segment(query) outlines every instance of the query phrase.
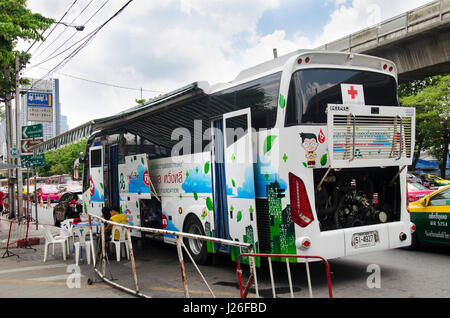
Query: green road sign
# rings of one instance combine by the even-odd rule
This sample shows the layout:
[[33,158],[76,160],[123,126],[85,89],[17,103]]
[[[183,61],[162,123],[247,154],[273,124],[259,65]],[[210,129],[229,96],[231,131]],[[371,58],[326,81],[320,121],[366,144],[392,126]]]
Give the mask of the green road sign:
[[41,124],[34,124],[36,125],[23,126],[22,129],[22,139],[36,138],[40,138],[43,137],[43,125]]
[[45,161],[45,156],[44,154],[40,154],[36,155],[32,154],[33,155],[22,155],[21,158],[21,167],[24,168],[36,167],[41,166],[45,166],[46,162]]

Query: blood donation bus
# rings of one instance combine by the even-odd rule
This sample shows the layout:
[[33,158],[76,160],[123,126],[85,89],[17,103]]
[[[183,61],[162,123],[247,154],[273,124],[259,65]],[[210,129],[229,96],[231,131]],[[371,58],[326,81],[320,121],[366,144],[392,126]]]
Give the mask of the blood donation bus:
[[[346,52],[299,50],[242,71],[232,82],[211,86],[205,82],[196,82],[115,115],[97,120],[84,155],[84,212],[99,215],[104,204],[119,206],[132,225],[187,232],[252,244],[259,253],[319,255],[329,259],[366,252],[408,246],[411,242],[411,225],[407,207],[406,165],[411,164],[415,139],[415,108],[400,107],[397,96],[397,67],[391,62],[381,58]],[[185,244],[197,262],[205,262],[211,253],[229,253],[234,260],[241,251],[237,248],[185,238]],[[175,243],[174,236],[164,235],[158,237],[168,243]],[[131,235],[141,237],[144,232],[134,231]]]

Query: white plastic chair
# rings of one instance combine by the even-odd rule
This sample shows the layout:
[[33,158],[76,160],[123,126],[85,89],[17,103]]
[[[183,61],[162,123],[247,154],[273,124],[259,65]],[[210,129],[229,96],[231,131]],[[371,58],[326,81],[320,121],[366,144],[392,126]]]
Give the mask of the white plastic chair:
[[93,241],[89,240],[86,240],[86,236],[90,234],[90,230],[89,227],[85,226],[76,226],[72,227],[72,232],[74,241],[75,255],[75,259],[76,265],[78,265],[80,257],[80,251],[82,247],[85,247],[87,262],[89,265],[90,263],[91,253],[92,251],[92,256],[93,258],[95,254],[94,251],[94,246]]
[[[125,244],[126,251],[128,261],[130,258],[128,242],[126,238],[129,233],[128,229],[126,229],[122,227],[114,225],[112,229],[111,236],[111,241],[109,241],[115,245],[117,261],[120,261],[121,253],[121,247],[122,243]],[[117,230],[119,233],[119,240],[115,240],[115,234]]]
[[70,241],[71,237],[73,240],[72,229],[72,225],[69,223],[74,219],[67,219],[61,222],[60,230],[60,234],[54,237],[57,239],[63,238],[67,238],[67,249],[69,256],[70,254]]
[[54,245],[56,244],[60,244],[62,245],[63,253],[63,257],[65,261],[67,252],[66,248],[67,242],[67,238],[58,238],[54,237],[49,228],[41,225],[41,227],[43,230],[45,239],[44,256],[44,262],[46,262],[47,258],[49,245],[53,245],[53,254],[51,255],[54,255]]

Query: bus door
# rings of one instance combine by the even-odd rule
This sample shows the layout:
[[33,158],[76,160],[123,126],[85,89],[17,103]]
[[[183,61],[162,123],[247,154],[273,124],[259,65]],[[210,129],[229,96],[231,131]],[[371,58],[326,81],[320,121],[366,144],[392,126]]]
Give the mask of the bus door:
[[104,183],[103,163],[104,157],[103,150],[103,146],[96,146],[90,148],[89,159],[89,167],[90,171],[89,188],[90,195],[89,202],[89,211],[97,215],[101,216],[101,210],[104,206]]
[[[223,115],[223,130],[224,148],[223,155],[224,159],[225,189],[221,190],[226,192],[226,199],[228,215],[229,231],[230,238],[234,241],[249,243],[255,245],[257,241],[257,235],[255,194],[254,173],[253,169],[254,157],[252,138],[251,121],[251,115],[250,108],[248,108],[228,113]],[[237,255],[232,253],[233,260]]]
[[[225,173],[224,150],[223,118],[213,121],[212,125],[213,139],[214,140],[213,147],[212,164],[214,191],[214,221],[215,237],[230,240],[229,227],[229,220],[227,198],[227,191]],[[216,248],[223,251],[230,252],[228,245],[216,244]]]
[[118,145],[111,145],[109,149],[109,158],[110,162],[109,164],[111,177],[110,178],[110,200],[111,206],[115,206],[116,207],[120,205],[119,198],[119,177],[118,168],[119,162],[118,149],[119,149]]

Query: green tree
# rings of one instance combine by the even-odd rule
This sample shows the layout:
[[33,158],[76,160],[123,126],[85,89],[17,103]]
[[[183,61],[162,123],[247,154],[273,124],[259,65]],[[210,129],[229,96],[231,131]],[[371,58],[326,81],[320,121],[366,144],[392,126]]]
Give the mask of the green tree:
[[19,40],[30,43],[34,41],[40,41],[45,40],[41,33],[48,28],[56,20],[47,18],[38,13],[32,13],[26,6],[26,0],[0,0],[0,101],[4,102],[12,99],[15,86],[15,56],[19,56],[20,68],[23,68],[28,62],[31,56],[28,52],[20,51],[15,50]]
[[445,177],[445,170],[447,163],[448,150],[450,141],[450,109],[449,105],[450,89],[450,74],[445,75],[439,75],[399,86],[399,93],[400,101],[403,106],[416,106],[416,143],[414,168],[422,150],[428,150],[434,157],[438,158],[441,177]]
[[[46,152],[45,155],[46,165],[38,168],[38,172],[39,176],[47,176],[64,174],[68,174],[72,175],[73,171],[74,161],[80,157],[80,152],[85,152],[86,148],[86,144],[87,140],[84,139],[74,144],[71,144],[61,148],[54,150]],[[79,171],[80,175],[82,170]],[[81,167],[78,169],[82,169]]]

